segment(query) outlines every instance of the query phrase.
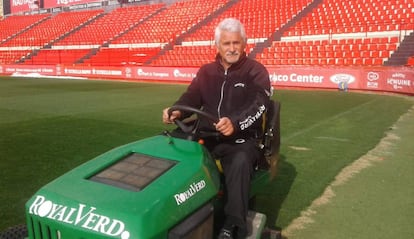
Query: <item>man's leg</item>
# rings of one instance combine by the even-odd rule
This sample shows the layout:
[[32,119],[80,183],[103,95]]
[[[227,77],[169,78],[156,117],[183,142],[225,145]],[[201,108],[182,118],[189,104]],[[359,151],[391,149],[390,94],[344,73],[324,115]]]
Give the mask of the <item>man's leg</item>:
[[245,238],[247,235],[247,228],[246,221],[248,210],[250,185],[251,177],[254,171],[254,166],[257,160],[260,155],[257,147],[254,142],[246,141],[245,143],[228,145],[226,152],[222,157],[221,162],[223,167],[227,198],[224,210],[226,216],[225,227],[237,226],[237,238]]

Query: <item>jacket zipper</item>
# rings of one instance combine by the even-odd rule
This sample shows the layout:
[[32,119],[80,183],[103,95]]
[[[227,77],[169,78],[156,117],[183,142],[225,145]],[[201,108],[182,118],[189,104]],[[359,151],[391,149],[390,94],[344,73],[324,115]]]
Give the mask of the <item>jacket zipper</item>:
[[218,115],[219,119],[221,118],[221,114],[220,114],[222,102],[224,97],[224,87],[226,83],[227,79],[227,69],[225,69],[224,76],[225,74],[225,79],[222,84],[221,88],[220,99],[217,110],[218,111]]

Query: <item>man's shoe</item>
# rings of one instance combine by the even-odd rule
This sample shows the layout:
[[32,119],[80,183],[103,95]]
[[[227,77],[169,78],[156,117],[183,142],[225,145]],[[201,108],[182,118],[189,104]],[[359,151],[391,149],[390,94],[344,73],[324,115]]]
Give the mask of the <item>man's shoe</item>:
[[233,234],[232,230],[227,229],[223,228],[222,230],[221,228],[219,235],[218,234],[218,239],[233,239]]

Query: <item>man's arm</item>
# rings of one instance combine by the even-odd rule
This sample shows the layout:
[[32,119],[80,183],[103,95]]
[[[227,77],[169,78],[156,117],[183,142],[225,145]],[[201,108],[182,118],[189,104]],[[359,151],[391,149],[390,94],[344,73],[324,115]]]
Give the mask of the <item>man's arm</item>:
[[235,114],[229,117],[231,118],[235,128],[235,131],[243,131],[247,129],[260,119],[265,111],[267,106],[270,99],[271,89],[271,85],[268,72],[263,65],[256,66],[257,68],[250,73],[251,80],[249,86],[246,104],[241,112],[235,112]]

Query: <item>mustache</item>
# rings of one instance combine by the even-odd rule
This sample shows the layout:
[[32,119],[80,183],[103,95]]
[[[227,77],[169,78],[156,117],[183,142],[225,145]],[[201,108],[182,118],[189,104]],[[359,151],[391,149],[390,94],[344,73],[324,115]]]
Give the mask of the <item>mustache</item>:
[[226,55],[229,56],[235,56],[239,55],[239,52],[235,51],[233,52],[227,52]]

